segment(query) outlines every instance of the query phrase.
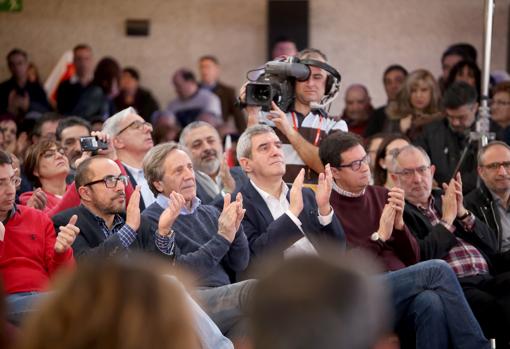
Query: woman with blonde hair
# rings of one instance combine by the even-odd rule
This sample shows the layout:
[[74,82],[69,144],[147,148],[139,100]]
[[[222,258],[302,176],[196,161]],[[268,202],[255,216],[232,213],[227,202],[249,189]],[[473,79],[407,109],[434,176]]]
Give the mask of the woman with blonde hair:
[[127,259],[89,259],[79,266],[74,274],[62,277],[55,285],[56,290],[41,303],[38,309],[27,321],[23,337],[20,341],[19,349],[155,349],[197,349],[202,347],[194,329],[191,309],[184,289],[176,279],[171,277],[163,277],[157,264],[148,263],[144,257]]
[[404,134],[413,140],[421,133],[423,126],[442,117],[439,110],[440,94],[440,90],[437,82],[433,75],[428,71],[423,69],[419,69],[408,75],[397,95],[396,100],[390,103],[387,108],[388,119],[384,129],[385,132],[395,132]]

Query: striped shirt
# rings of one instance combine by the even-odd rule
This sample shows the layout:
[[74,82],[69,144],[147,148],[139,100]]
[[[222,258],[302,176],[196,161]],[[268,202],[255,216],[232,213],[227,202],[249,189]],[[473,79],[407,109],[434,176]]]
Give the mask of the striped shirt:
[[[330,117],[324,117],[318,113],[311,112],[305,116],[298,112],[288,112],[286,115],[290,125],[294,127],[304,139],[315,146],[319,146],[321,141],[331,132],[337,130],[348,132],[347,124],[342,120],[336,120]],[[302,168],[305,168],[305,183],[317,183],[318,175],[315,171],[307,166],[301,158],[288,139],[280,130],[278,130],[273,122],[267,118],[267,113],[261,112],[259,119],[260,122],[273,128],[280,139],[282,143],[282,148],[286,164],[286,172],[283,179],[286,183],[292,183]]]

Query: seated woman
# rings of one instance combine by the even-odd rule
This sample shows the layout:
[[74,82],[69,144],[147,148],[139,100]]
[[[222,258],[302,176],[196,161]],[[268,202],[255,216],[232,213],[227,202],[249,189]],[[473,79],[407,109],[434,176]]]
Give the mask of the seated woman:
[[382,141],[377,151],[374,161],[374,171],[373,175],[374,179],[374,185],[383,186],[390,190],[395,185],[388,173],[388,169],[391,165],[392,157],[402,148],[410,144],[409,139],[401,134],[389,134]]
[[439,111],[439,106],[440,90],[438,84],[432,74],[426,70],[420,69],[408,75],[397,95],[397,99],[389,104],[386,111],[388,116],[388,119],[384,128],[384,132],[396,132],[407,136],[412,140],[416,139],[422,130],[423,126],[442,117]]
[[68,160],[59,144],[55,141],[51,140],[44,140],[28,148],[25,156],[24,167],[26,176],[34,185],[36,189],[33,191],[26,192],[20,195],[20,204],[30,206],[41,210],[46,213],[59,203],[67,189],[66,178],[70,170]]
[[451,70],[445,84],[446,89],[453,83],[457,81],[463,81],[467,83],[475,88],[480,98],[481,86],[481,71],[477,64],[471,60],[462,60],[456,64]]

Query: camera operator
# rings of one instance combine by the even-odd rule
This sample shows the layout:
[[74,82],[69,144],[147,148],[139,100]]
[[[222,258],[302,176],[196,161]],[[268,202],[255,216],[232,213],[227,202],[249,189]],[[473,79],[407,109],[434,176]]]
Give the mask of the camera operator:
[[[329,117],[324,110],[314,108],[313,103],[318,104],[322,103],[326,97],[332,100],[338,90],[340,76],[333,68],[328,65],[326,56],[320,50],[308,48],[298,53],[297,58],[309,67],[310,73],[305,81],[295,80],[293,101],[286,114],[273,102],[269,113],[262,112],[260,107],[251,105],[246,106],[248,117],[248,127],[260,123],[266,124],[274,128],[282,143],[283,151],[286,162],[286,173],[284,177],[284,182],[291,183],[301,169],[305,168],[305,183],[316,183],[318,176],[324,169],[318,154],[318,147],[322,139],[331,132],[336,130],[347,131],[347,124],[343,121],[337,121]],[[246,100],[246,84],[240,91],[241,101]],[[337,76],[331,75],[333,71]],[[324,68],[329,68],[327,72]]]

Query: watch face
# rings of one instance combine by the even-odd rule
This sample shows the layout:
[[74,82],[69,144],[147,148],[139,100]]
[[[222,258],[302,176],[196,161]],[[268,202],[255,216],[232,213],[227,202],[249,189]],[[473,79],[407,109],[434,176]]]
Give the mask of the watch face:
[[379,232],[376,232],[371,235],[371,240],[373,241],[377,241],[381,238],[380,237],[378,233]]

